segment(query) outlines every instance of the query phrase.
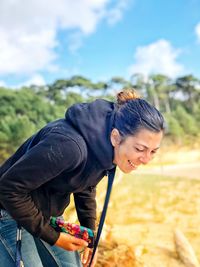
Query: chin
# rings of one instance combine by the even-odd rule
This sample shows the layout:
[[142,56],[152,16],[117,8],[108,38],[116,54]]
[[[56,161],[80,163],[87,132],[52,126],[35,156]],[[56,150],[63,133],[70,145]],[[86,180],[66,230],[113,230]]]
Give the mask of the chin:
[[119,168],[123,173],[127,174],[132,172],[132,170],[128,169],[130,170],[125,169],[121,169],[119,166]]
[[129,170],[127,171],[123,172],[126,174],[127,174],[132,172],[134,170]]

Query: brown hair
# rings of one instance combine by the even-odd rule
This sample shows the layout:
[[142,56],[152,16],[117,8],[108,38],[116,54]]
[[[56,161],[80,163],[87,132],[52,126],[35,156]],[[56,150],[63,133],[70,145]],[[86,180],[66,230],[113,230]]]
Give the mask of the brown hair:
[[117,102],[119,105],[123,105],[125,103],[129,100],[132,100],[140,98],[139,94],[133,89],[127,89],[123,91],[122,91],[117,94]]
[[145,100],[139,97],[135,90],[131,89],[127,89],[117,94],[117,103],[118,103],[115,115],[115,121],[114,126],[120,133],[123,138],[129,135],[133,135],[140,131],[140,130],[145,128],[151,131],[155,132],[159,132],[164,130],[164,119],[161,113],[153,106]]

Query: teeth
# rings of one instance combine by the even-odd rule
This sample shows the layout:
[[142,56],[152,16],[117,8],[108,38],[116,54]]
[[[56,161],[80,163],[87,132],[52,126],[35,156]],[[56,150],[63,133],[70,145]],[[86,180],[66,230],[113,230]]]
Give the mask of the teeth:
[[128,160],[128,161],[133,167],[137,167],[136,166],[132,161]]

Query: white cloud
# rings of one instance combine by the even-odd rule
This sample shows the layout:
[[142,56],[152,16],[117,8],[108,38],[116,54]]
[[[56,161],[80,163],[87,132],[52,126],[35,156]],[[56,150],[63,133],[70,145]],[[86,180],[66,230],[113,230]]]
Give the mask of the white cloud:
[[177,57],[179,56],[181,52],[180,49],[173,48],[171,44],[167,41],[162,39],[156,42],[146,46],[138,47],[134,56],[135,60],[134,64],[130,66],[128,70],[130,75],[136,73],[141,73],[145,75],[146,76],[153,73],[157,73],[164,74],[170,77],[175,77],[183,72],[184,68],[182,65],[176,62]]
[[1,75],[15,73],[15,74],[26,73],[31,73],[37,70],[41,70],[45,68],[52,67],[54,58],[55,60],[57,55],[53,52],[52,48],[56,46],[55,35],[54,31],[45,31],[43,30],[37,33],[19,32],[8,32],[0,30],[0,71]]
[[109,10],[108,9],[107,15],[107,19],[109,24],[112,25],[116,24],[116,23],[122,19],[124,11],[126,10],[129,4],[130,0],[120,0],[116,3],[115,7],[114,7]]
[[197,37],[198,42],[200,43],[200,22],[196,25],[195,29],[195,33]]
[[[45,80],[42,75],[38,74],[34,74],[31,78],[24,82],[23,85],[28,86],[34,85],[41,86],[46,84]],[[22,85],[19,86],[19,85],[16,87],[21,87]]]
[[[55,49],[59,44],[57,38],[58,38],[57,34],[58,30],[71,30],[80,32],[83,35],[87,35],[91,34],[95,31],[98,24],[102,19],[106,17],[108,7],[107,6],[113,0],[77,0],[73,1],[69,0],[36,0],[32,1],[22,0],[5,0],[0,2],[0,8],[1,12],[0,21],[0,74],[32,74],[41,70],[56,69],[55,61],[57,57]],[[72,36],[72,40],[70,50],[74,51],[80,47],[82,42],[80,36]],[[118,9],[122,11],[127,0],[119,0]]]
[[0,87],[6,87],[15,89],[17,88],[21,88],[23,86],[29,86],[34,85],[39,86],[46,85],[46,82],[42,75],[38,74],[33,74],[28,80],[24,80],[26,81],[13,85],[10,85],[8,86],[5,81],[1,81],[0,79]]
[[28,79],[24,81],[17,84],[13,84],[8,86],[9,88],[18,89],[19,89],[24,86],[28,86],[27,87],[35,85],[36,86],[41,86],[46,85],[46,82],[43,76],[39,74],[36,73],[34,74]]

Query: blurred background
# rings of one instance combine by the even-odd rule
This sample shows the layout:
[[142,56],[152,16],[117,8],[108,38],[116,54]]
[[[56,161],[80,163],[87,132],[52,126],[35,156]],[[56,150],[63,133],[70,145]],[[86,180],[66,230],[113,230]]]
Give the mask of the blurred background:
[[[73,1],[65,0],[1,0],[0,6],[0,164],[13,153],[24,140],[48,122],[63,117],[66,109],[74,103],[91,101],[99,97],[114,101],[116,93],[125,88],[135,88],[141,96],[156,106],[163,114],[167,123],[165,138],[157,157],[148,165],[128,175],[117,172],[115,183],[99,253],[98,267],[130,266],[167,267],[186,266],[176,241],[176,229],[181,230],[193,250],[196,260],[200,260],[199,246],[200,242],[200,201],[199,197],[200,183],[200,72],[199,64],[200,54],[200,0],[178,0],[173,2],[157,0],[77,0]],[[98,188],[98,213],[100,214],[105,193],[107,178],[104,178]],[[66,219],[76,221],[76,215],[72,204],[65,212]]]

